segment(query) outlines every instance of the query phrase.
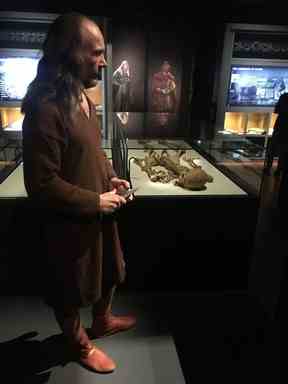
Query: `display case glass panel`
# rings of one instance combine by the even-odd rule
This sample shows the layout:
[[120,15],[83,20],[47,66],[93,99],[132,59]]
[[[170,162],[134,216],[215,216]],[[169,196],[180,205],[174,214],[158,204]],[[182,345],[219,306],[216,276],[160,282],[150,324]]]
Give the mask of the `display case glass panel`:
[[[206,157],[226,175],[241,186],[246,191],[254,196],[258,196],[260,192],[260,187],[266,161],[268,145],[264,146],[264,140],[260,141],[259,137],[247,136],[242,136],[233,133],[227,134],[221,132],[216,135],[214,139],[210,140],[198,140],[193,143],[197,150]],[[276,155],[272,164],[272,173],[277,169],[278,158]]]
[[135,195],[144,197],[185,196],[247,196],[247,192],[241,187],[241,183],[236,183],[219,168],[217,159],[210,160],[203,149],[186,137],[165,137],[164,131],[156,137],[147,135],[150,131],[146,126],[150,121],[144,113],[141,119],[138,115],[134,122],[138,122],[142,126],[137,128],[133,124],[133,130],[143,133],[139,138],[129,137],[127,126],[120,123],[117,114],[114,114],[114,123],[110,154],[108,148],[108,157],[110,157],[116,173],[130,181],[132,187],[136,189]]

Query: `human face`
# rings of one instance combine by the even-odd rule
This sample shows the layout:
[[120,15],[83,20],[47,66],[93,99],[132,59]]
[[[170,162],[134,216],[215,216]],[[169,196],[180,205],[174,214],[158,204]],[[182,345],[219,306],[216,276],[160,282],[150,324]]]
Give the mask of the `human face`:
[[83,40],[83,62],[81,63],[80,74],[81,79],[83,83],[87,88],[97,84],[97,80],[101,79],[101,68],[107,66],[107,63],[104,56],[105,50],[105,45],[103,36],[98,26],[91,21],[87,20],[88,21],[83,22],[82,28]]
[[127,73],[129,69],[128,63],[129,62],[125,61],[123,63],[123,72],[126,73]]
[[162,72],[167,73],[170,71],[170,65],[166,63],[162,65]]

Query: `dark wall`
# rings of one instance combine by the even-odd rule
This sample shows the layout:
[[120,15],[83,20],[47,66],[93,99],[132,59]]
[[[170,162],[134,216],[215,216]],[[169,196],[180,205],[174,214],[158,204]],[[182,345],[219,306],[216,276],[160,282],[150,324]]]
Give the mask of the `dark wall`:
[[127,286],[134,289],[181,290],[207,291],[238,290],[246,290],[250,260],[253,248],[254,236],[257,214],[257,200],[253,198],[225,197],[198,197],[193,198],[166,197],[152,198],[138,198],[132,203],[119,213],[118,219],[127,267]]
[[[253,248],[257,211],[257,202],[256,198],[236,197],[199,197],[138,198],[117,213],[117,219],[126,262],[127,278],[123,287],[132,290],[182,290],[205,291],[246,290],[251,255]],[[26,294],[41,295],[42,282],[47,273],[43,266],[43,249],[41,237],[41,229],[37,220],[37,215],[26,200],[0,200],[1,223],[0,232],[1,237],[0,250],[0,285],[1,293],[22,295]]]
[[191,104],[191,137],[196,139],[199,138],[209,139],[213,137],[214,131],[214,126],[216,115],[216,99],[217,95],[214,91],[215,83],[220,70],[222,52],[225,27],[225,24],[211,24],[206,30],[206,35],[203,28],[199,33],[199,37],[196,54],[196,62],[193,77],[193,84]]

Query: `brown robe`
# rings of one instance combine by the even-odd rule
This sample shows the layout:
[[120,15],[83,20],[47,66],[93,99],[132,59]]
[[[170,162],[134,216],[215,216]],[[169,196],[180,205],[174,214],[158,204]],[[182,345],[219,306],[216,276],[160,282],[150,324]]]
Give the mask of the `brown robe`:
[[[165,73],[163,72],[158,72],[153,75],[152,82],[152,111],[157,112],[175,112],[176,104],[176,93],[175,86],[176,88],[175,77],[169,72]],[[166,92],[164,93],[157,91],[158,88]]]
[[100,194],[112,189],[110,180],[115,174],[101,146],[101,133],[98,126],[96,112],[90,102],[90,119],[80,110],[75,112],[72,123],[68,123],[53,102],[45,102],[35,111],[25,115],[23,126],[23,161],[25,186],[29,197],[39,210],[43,227],[43,246],[39,258],[43,258],[43,278],[46,282],[44,294],[47,304],[53,306],[70,304],[80,306],[87,306],[97,301],[113,285],[123,282],[125,275],[125,265],[120,244],[117,227],[113,215],[106,215],[99,212]]

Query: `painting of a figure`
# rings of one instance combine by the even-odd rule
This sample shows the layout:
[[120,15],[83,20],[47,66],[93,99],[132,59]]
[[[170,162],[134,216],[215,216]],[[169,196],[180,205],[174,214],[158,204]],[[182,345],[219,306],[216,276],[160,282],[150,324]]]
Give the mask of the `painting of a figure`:
[[119,112],[126,112],[130,110],[131,96],[131,80],[129,64],[127,60],[123,60],[118,68],[114,71],[113,76],[113,99],[114,111]]
[[168,61],[164,61],[161,66],[160,71],[153,74],[152,81],[152,88],[151,86],[152,94],[152,110],[155,112],[174,112],[176,108],[176,80],[171,70],[171,66]]

